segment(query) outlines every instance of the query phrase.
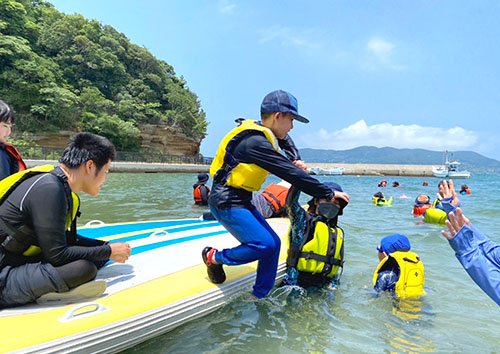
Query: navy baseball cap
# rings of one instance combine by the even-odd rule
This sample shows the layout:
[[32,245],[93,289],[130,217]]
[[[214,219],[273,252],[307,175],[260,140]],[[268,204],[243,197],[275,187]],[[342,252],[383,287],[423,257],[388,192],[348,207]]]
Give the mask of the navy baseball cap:
[[260,113],[273,113],[280,112],[287,113],[287,112],[291,113],[295,116],[294,119],[300,122],[309,123],[308,119],[298,114],[298,104],[297,100],[294,96],[289,93],[282,90],[276,90],[266,95],[263,100],[261,106]]

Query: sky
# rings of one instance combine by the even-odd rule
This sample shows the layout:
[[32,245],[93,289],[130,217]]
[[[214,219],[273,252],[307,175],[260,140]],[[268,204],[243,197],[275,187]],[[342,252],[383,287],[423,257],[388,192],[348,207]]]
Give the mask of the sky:
[[294,121],[294,128],[290,134],[298,147],[341,150],[362,146],[406,148],[420,148],[437,151],[471,150],[500,161],[500,122],[500,2],[496,0],[467,1],[463,0],[418,1],[402,0],[353,1],[317,0],[234,1],[228,0],[147,0],[49,0],[58,10],[67,14],[77,13],[113,27],[127,36],[132,43],[145,47],[156,57],[173,66],[177,76],[183,76],[190,90],[197,94],[209,124],[206,137],[201,144],[201,154],[212,157],[225,134],[235,126],[234,119],[241,117],[260,120],[260,103],[266,94],[277,89],[288,91],[298,99],[299,113],[310,120],[309,125]]

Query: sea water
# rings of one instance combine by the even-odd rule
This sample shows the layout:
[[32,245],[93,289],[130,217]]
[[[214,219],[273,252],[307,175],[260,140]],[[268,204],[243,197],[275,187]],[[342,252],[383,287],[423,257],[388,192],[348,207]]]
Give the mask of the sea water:
[[[229,304],[207,316],[185,324],[167,333],[128,350],[127,353],[242,353],[246,352],[279,353],[493,353],[500,353],[500,308],[475,285],[460,265],[448,243],[440,234],[441,226],[423,223],[421,218],[412,216],[412,208],[417,195],[424,193],[435,199],[439,180],[435,178],[411,177],[341,176],[319,176],[320,181],[333,181],[339,183],[352,199],[338,223],[345,231],[345,264],[340,286],[336,292],[322,291],[310,294],[289,294],[282,289],[275,289],[268,298],[250,302],[247,295],[236,298]],[[82,196],[82,216],[80,224],[96,218],[108,223],[145,220],[198,217],[209,208],[192,205],[192,186],[196,181],[196,174],[188,173],[127,174],[111,173],[97,198]],[[386,294],[375,298],[371,293],[373,273],[378,263],[376,247],[383,236],[394,233],[403,233],[410,239],[413,251],[419,254],[425,266],[425,289],[427,293],[421,300],[398,302]],[[500,175],[473,175],[470,180],[454,180],[457,191],[464,182],[473,192],[460,198],[465,215],[482,231],[493,240],[500,244]],[[373,206],[371,199],[377,190],[394,199],[392,207]],[[388,180],[388,188],[378,188],[377,184],[382,179]],[[399,181],[401,188],[391,188],[392,181]],[[274,177],[269,177],[265,184],[279,181]],[[309,197],[303,194],[300,200],[305,203]],[[423,180],[428,180],[430,186],[422,186]]]

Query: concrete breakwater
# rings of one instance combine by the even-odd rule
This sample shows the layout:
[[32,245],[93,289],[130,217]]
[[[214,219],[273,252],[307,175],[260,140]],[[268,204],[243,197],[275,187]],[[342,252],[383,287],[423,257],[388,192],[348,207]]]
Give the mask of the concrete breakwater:
[[433,177],[432,171],[433,165],[420,165],[398,164],[353,164],[331,163],[307,163],[308,167],[317,167],[327,169],[337,167],[345,168],[344,175],[364,175],[387,176],[405,176],[428,177]]
[[[405,176],[432,177],[432,165],[414,165],[392,164],[348,164],[326,163],[308,163],[308,167],[318,167],[326,169],[336,167],[344,167],[344,175],[364,175],[387,176]],[[112,163],[110,171],[115,172],[159,173],[174,173],[178,172],[191,173],[208,172],[210,165],[180,164],[147,163],[133,162],[122,162],[118,161]],[[45,164],[53,164],[57,166],[58,162],[54,160],[26,160],[27,167],[32,167]]]

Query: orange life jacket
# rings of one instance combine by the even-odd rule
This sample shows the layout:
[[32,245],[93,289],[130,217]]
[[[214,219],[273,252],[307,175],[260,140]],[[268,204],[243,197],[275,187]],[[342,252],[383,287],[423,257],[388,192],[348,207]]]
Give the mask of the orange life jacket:
[[8,143],[4,142],[6,143],[2,143],[5,145],[5,150],[12,156],[17,160],[19,169],[15,172],[18,172],[26,170],[26,166],[24,162],[21,157],[21,156],[19,152],[12,144]]
[[[202,185],[200,183],[197,187],[193,189],[193,195],[195,203],[200,203],[204,202],[202,197],[200,189]],[[203,185],[203,186],[207,188],[208,192],[210,192],[210,188],[207,186]]]
[[422,204],[424,205],[420,206],[415,205],[413,209],[413,214],[416,215],[423,215],[424,212],[431,207],[431,204]]
[[275,209],[277,211],[284,208],[289,188],[279,185],[272,183],[265,188],[261,195],[267,199]]

